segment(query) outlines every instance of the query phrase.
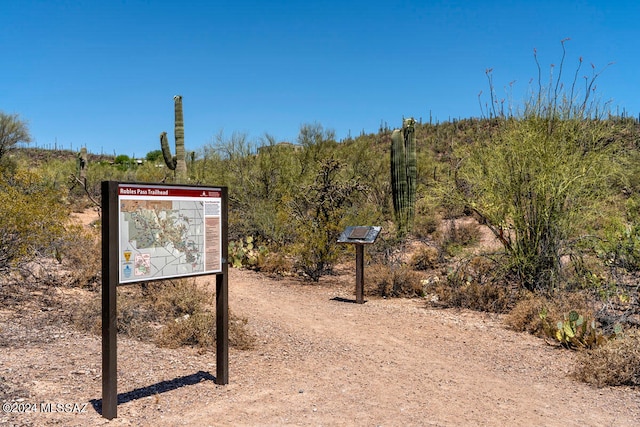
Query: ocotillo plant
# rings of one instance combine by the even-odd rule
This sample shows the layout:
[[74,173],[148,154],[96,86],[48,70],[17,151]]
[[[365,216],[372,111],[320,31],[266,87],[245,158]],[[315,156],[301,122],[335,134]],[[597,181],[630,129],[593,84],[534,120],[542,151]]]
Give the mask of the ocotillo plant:
[[170,148],[167,139],[167,133],[163,131],[160,136],[160,140],[163,156],[166,164],[169,169],[174,170],[175,178],[175,182],[180,183],[186,182],[187,176],[187,172],[185,156],[184,141],[184,127],[182,101],[182,96],[174,95],[175,127],[174,131],[175,135],[175,145],[176,155],[172,156]]
[[393,131],[392,135],[391,156],[391,183],[394,209],[398,231],[398,235],[402,237],[410,230],[413,222],[416,193],[417,163],[416,158],[415,127],[415,120],[411,118],[403,120],[403,126],[401,130],[397,129]]

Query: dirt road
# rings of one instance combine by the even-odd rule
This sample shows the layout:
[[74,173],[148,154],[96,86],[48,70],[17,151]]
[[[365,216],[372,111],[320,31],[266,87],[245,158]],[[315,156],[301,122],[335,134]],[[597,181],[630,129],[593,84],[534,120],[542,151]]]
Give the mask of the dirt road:
[[505,329],[499,317],[466,311],[425,309],[424,300],[369,299],[364,305],[353,304],[353,278],[348,275],[326,279],[313,286],[289,280],[273,280],[253,272],[230,270],[230,306],[233,313],[248,319],[248,327],[257,340],[253,350],[230,350],[230,385],[218,386],[211,380],[215,372],[215,353],[199,354],[193,349],[168,350],[122,338],[118,341],[119,397],[118,418],[107,422],[98,413],[101,392],[100,337],[83,335],[62,324],[53,324],[38,332],[23,326],[3,323],[2,334],[33,334],[29,344],[13,345],[10,336],[0,349],[1,376],[14,388],[14,400],[22,389],[23,402],[89,402],[86,413],[58,413],[0,414],[0,421],[25,425],[144,425],[177,426],[257,425],[506,426],[640,426],[640,390],[627,388],[597,389],[570,379],[575,354],[551,347],[542,340]]

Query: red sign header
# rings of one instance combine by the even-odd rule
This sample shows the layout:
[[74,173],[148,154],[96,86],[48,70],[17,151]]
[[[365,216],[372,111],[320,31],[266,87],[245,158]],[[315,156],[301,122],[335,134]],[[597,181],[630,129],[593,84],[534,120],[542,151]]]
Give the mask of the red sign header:
[[208,188],[188,187],[148,186],[150,185],[120,185],[118,189],[118,194],[121,196],[133,196],[156,197],[184,197],[197,198],[201,197],[206,198],[220,198],[222,194],[220,190],[212,190]]

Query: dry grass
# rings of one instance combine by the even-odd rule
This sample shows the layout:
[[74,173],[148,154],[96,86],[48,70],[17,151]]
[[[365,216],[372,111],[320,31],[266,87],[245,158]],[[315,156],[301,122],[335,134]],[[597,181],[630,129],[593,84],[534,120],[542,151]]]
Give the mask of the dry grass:
[[184,346],[212,347],[215,343],[216,325],[215,314],[207,312],[197,312],[192,315],[186,314],[171,321],[164,325],[155,341],[160,347],[176,348]]
[[[215,345],[216,328],[214,303],[214,295],[206,291],[193,280],[184,279],[164,282],[152,282],[141,285],[126,286],[118,288],[117,303],[118,318],[117,323],[118,333],[141,341],[154,342],[160,346],[175,348],[183,346],[192,346],[206,349]],[[72,323],[81,329],[99,334],[101,330],[101,303],[100,296],[97,292],[92,295],[91,299],[75,306],[71,315]],[[252,348],[253,338],[246,329],[247,320],[230,315],[229,326],[229,344],[242,349]]]
[[440,251],[436,248],[428,246],[424,246],[415,252],[411,257],[410,261],[410,265],[416,270],[422,271],[434,269],[438,267],[441,261]]
[[261,272],[273,275],[283,276],[290,275],[293,270],[293,266],[294,264],[292,260],[284,254],[272,252],[267,254],[261,261],[262,261],[258,267]]
[[[505,318],[505,323],[514,330],[522,332],[527,332],[540,337],[546,336],[555,339],[553,335],[550,335],[548,329],[549,325],[556,325],[558,321],[564,320],[564,315],[573,310],[586,317],[593,318],[595,311],[594,305],[584,293],[568,292],[555,294],[553,298],[549,298],[539,295],[527,294],[521,299],[516,304]],[[545,321],[539,315],[546,310]]]
[[544,331],[542,321],[540,314],[544,309],[550,305],[548,299],[529,294],[524,298],[516,303],[512,310],[505,316],[505,323],[512,329],[521,332],[526,332],[536,336],[544,336]]
[[367,272],[364,291],[366,295],[388,297],[415,297],[424,295],[422,283],[422,275],[409,267],[404,265],[395,268],[382,264],[374,264],[367,268]]
[[461,282],[448,280],[444,282],[436,282],[429,288],[427,292],[435,295],[436,298],[432,298],[430,303],[440,306],[463,308],[479,311],[498,313],[503,313],[507,311],[512,304],[513,297],[510,288],[502,284],[496,283],[481,283],[474,281]]
[[475,256],[461,264],[457,270],[449,275],[446,280],[432,282],[425,288],[426,293],[432,295],[431,303],[439,306],[465,308],[480,311],[503,313],[508,311],[519,297],[517,292],[509,283],[500,269],[496,268],[496,263],[487,257]]
[[[197,312],[193,315],[185,315],[165,324],[154,341],[161,347],[176,348],[183,346],[193,346],[201,348],[209,348],[215,346],[216,328],[216,319],[214,313],[208,312]],[[239,318],[230,313],[229,330],[229,344],[234,347],[244,350],[251,349],[254,344],[254,338],[248,332],[246,326],[248,320],[245,318]]]
[[574,374],[576,378],[582,381],[599,387],[624,385],[629,386],[640,386],[640,329],[627,330],[621,337],[610,340],[605,344],[595,349],[580,354],[578,361],[578,367]]
[[440,231],[439,229],[434,236],[440,243],[444,252],[451,256],[455,256],[460,252],[462,248],[468,247],[473,245],[479,241],[482,234],[480,225],[474,220],[458,221],[454,219],[443,221]]

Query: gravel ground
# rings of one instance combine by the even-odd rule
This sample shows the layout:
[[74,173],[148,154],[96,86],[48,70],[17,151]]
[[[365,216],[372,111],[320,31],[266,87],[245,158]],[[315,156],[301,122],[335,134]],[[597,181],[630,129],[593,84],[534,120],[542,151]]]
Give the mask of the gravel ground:
[[100,415],[101,383],[101,337],[78,332],[64,322],[66,306],[64,298],[47,298],[47,307],[30,304],[0,308],[0,400],[12,410],[37,409],[24,413],[0,412],[0,424],[26,426],[134,425],[139,426],[298,425],[463,426],[640,426],[640,390],[623,387],[597,389],[571,379],[576,354],[549,345],[534,337],[505,329],[500,316],[457,310],[427,309],[422,299],[369,299],[362,305],[352,303],[354,278],[349,274],[322,279],[319,284],[306,284],[290,279],[275,280],[250,271],[230,270],[230,308],[235,315],[248,318],[248,327],[256,342],[251,350],[230,349],[230,384],[223,386],[215,385],[215,353],[186,348],[172,350],[118,337],[118,418],[108,421]]

